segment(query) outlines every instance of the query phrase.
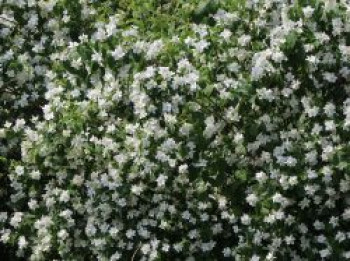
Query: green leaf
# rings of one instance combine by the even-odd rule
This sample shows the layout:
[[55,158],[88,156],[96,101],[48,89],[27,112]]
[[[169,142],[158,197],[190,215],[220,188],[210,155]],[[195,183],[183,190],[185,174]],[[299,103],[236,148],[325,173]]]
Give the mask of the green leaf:
[[206,1],[201,1],[195,10],[193,16],[195,22],[201,22],[203,19],[208,17],[208,15],[216,12],[218,8],[218,1],[216,0],[208,0]]
[[293,32],[289,34],[286,38],[285,46],[286,50],[290,50],[294,49],[294,48],[296,45],[298,38],[298,37],[297,33],[293,31]]
[[207,95],[211,95],[214,89],[214,86],[212,85],[207,85],[204,89],[204,93]]

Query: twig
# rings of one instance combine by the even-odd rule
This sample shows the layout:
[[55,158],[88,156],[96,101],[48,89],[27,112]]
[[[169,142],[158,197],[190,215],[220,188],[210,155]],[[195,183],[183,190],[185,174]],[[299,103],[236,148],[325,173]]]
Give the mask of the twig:
[[131,257],[131,261],[134,261],[134,259],[136,255],[136,254],[141,247],[141,246],[140,242],[138,247],[133,254],[132,259]]

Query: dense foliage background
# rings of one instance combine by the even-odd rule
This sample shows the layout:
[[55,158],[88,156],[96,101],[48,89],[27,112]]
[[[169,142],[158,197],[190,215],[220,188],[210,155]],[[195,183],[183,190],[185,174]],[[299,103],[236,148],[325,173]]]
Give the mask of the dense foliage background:
[[275,0],[234,1],[88,0],[0,0],[0,63],[2,71],[0,78],[0,238],[7,260],[295,260],[350,260],[350,84],[350,5],[345,1],[297,1]]

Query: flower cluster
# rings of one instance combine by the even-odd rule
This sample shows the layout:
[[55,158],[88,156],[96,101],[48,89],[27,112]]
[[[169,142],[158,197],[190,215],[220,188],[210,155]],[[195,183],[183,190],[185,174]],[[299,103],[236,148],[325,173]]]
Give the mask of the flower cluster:
[[[15,86],[20,95],[4,94],[0,102],[6,102],[8,115],[0,130],[0,138],[7,142],[1,148],[6,152],[10,150],[10,144],[20,144],[20,156],[13,164],[7,176],[12,190],[7,211],[0,213],[0,242],[16,246],[18,256],[24,256],[31,260],[271,260],[350,260],[350,6],[347,2],[326,1],[248,0],[240,5],[231,6],[210,1],[193,13],[190,20],[163,31],[156,27],[143,28],[118,7],[115,12],[105,11],[106,6],[113,7],[113,1],[81,1],[70,10],[64,9],[66,1],[17,1],[7,1],[6,18],[23,24],[18,34],[7,27],[0,32],[12,47],[1,56],[6,72],[3,82],[4,86]],[[23,19],[10,19],[13,11],[23,12]],[[31,103],[40,111],[27,110]]]
[[[7,183],[6,175],[10,164],[10,160],[20,160],[20,143],[24,125],[33,126],[31,117],[41,117],[41,107],[45,102],[46,80],[45,82],[46,72],[52,67],[52,63],[59,58],[58,53],[67,47],[73,41],[85,33],[92,33],[95,29],[95,22],[98,11],[98,7],[95,3],[92,10],[88,1],[67,5],[66,1],[0,0],[0,68],[2,72],[0,79],[0,153],[2,159],[0,167],[0,177],[2,185]],[[0,187],[0,196],[7,192],[8,186]],[[84,22],[84,27],[76,26]],[[0,210],[4,210],[5,206],[1,206]]]

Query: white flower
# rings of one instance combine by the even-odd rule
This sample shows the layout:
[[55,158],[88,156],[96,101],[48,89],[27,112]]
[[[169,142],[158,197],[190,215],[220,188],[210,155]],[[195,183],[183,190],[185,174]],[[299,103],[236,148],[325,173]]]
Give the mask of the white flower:
[[298,180],[297,176],[293,176],[288,178],[290,179],[288,181],[291,186],[294,186],[298,184]]
[[67,191],[62,191],[62,192],[59,199],[61,202],[65,202],[65,203],[69,201],[70,200],[70,196],[69,191],[65,190]]
[[44,105],[42,108],[44,113],[44,118],[47,120],[52,120],[54,118],[54,114],[53,114],[51,106],[47,104],[48,105]]
[[325,10],[329,11],[334,9],[336,7],[337,1],[335,0],[323,0],[325,4]]
[[313,55],[309,55],[308,57],[307,55],[306,62],[307,60],[310,64],[315,65],[319,63],[319,59],[315,56]]
[[275,96],[272,90],[270,89],[266,89],[265,87],[263,88],[257,89],[257,93],[259,98],[271,102],[275,99]]
[[0,223],[2,223],[6,221],[8,217],[8,213],[6,212],[0,212]]
[[15,212],[13,217],[12,217],[10,221],[10,225],[16,228],[17,228],[22,221],[22,218],[24,214],[21,212]]
[[276,259],[276,257],[275,257],[273,252],[269,252],[267,256],[266,255],[266,260],[268,260],[268,261]]
[[116,261],[121,259],[122,255],[118,252],[115,253],[111,256],[110,261]]
[[94,52],[91,57],[91,58],[92,61],[96,61],[97,63],[102,64],[103,58],[101,53],[94,51]]
[[248,205],[255,206],[258,201],[258,197],[254,194],[253,193],[249,194],[246,198],[246,201],[250,204]]
[[38,230],[45,230],[50,227],[53,223],[52,218],[48,216],[42,216],[41,218],[36,220],[34,224],[34,228],[36,228]]
[[95,235],[97,231],[96,227],[93,224],[89,223],[88,223],[85,228],[85,232],[88,237],[91,237]]
[[329,121],[325,121],[325,130],[328,131],[334,131],[336,128],[336,126],[333,120],[327,120]]
[[37,200],[31,199],[28,203],[28,205],[29,209],[34,210],[37,208],[38,208],[38,204]]
[[314,107],[307,107],[305,113],[306,111],[306,114],[310,117],[315,117],[317,116],[319,112],[319,108],[316,106],[312,106]]
[[226,29],[225,29],[220,33],[220,37],[222,37],[225,41],[229,40],[230,36],[231,38],[232,32],[230,30]]
[[347,252],[343,252],[343,257],[346,259],[350,259],[350,251],[345,251]]
[[188,165],[187,164],[184,164],[180,165],[178,170],[180,174],[183,174],[188,173]]
[[200,41],[193,43],[193,45],[195,48],[197,52],[201,53],[210,45],[209,42],[208,42],[205,40],[200,40]]
[[271,73],[275,71],[275,69],[269,60],[273,53],[272,50],[268,49],[267,50],[254,54],[253,61],[253,65],[251,71],[251,76],[253,80],[257,81],[261,79],[264,75],[266,73]]
[[329,102],[325,105],[324,110],[325,114],[329,117],[331,117],[335,114],[336,110],[336,108],[334,104]]
[[290,236],[285,237],[285,241],[287,245],[293,245],[295,240],[296,239],[292,236],[294,235],[290,235]]
[[24,167],[22,166],[16,166],[15,171],[18,176],[22,176],[24,173]]
[[6,130],[4,128],[0,128],[0,138],[5,138],[6,134]]
[[346,208],[348,209],[345,209],[344,214],[343,212],[342,216],[344,220],[349,220],[350,218],[350,208]]
[[225,258],[226,257],[230,257],[232,253],[231,249],[229,247],[225,247],[227,248],[224,248],[222,252]]
[[146,59],[153,59],[161,52],[164,45],[163,41],[160,39],[157,40],[150,44],[147,50],[146,55]]
[[242,224],[247,225],[249,225],[251,222],[251,217],[250,219],[249,215],[245,214],[241,217],[241,220]]
[[260,257],[254,254],[251,258],[250,261],[259,261],[260,259]]
[[310,169],[308,170],[307,171],[307,177],[310,179],[314,179],[318,177],[318,176],[316,172],[316,171]]
[[239,37],[238,40],[238,44],[242,46],[246,46],[250,43],[251,39],[251,36],[249,35],[243,35]]
[[284,201],[284,197],[279,193],[275,193],[273,197],[272,198],[273,202],[276,203],[282,203]]
[[184,123],[179,130],[179,133],[184,136],[188,136],[190,135],[190,131],[193,129],[193,125],[189,123]]
[[125,52],[121,46],[120,45],[118,46],[113,50],[115,51],[111,51],[111,53],[112,57],[116,60],[119,60],[125,56]]
[[20,250],[21,250],[27,247],[28,243],[25,238],[24,236],[20,236],[18,240],[18,245]]
[[287,60],[286,56],[282,53],[284,52],[276,51],[274,51],[271,56],[271,58],[274,62],[279,63],[280,63],[285,60]]
[[165,242],[162,246],[162,251],[165,252],[169,252],[170,248],[170,245],[166,243]]
[[40,173],[41,172],[37,170],[33,170],[30,174],[30,177],[35,180],[39,180],[41,175]]
[[260,183],[265,183],[268,177],[266,174],[267,173],[261,172],[259,172],[255,174],[255,176],[256,180]]
[[132,193],[138,195],[140,195],[143,190],[143,186],[139,185],[132,185],[131,190]]
[[303,13],[306,18],[311,18],[314,12],[314,8],[310,7],[312,6],[308,6],[302,9]]
[[168,178],[168,177],[162,174],[160,175],[159,175],[156,181],[157,181],[157,185],[160,187],[166,186],[165,185],[166,181]]
[[216,133],[218,129],[218,125],[216,123],[215,125],[215,120],[213,116],[208,116],[205,121],[206,127],[203,133],[205,137],[209,139],[210,138]]
[[11,235],[9,231],[3,231],[5,232],[0,231],[1,232],[1,236],[0,241],[6,244],[10,239],[10,235]]
[[331,253],[329,249],[323,249],[325,250],[321,250],[319,253],[321,257],[321,258],[325,258],[331,255]]
[[151,250],[150,244],[144,244],[141,248],[142,253],[144,254],[148,254]]
[[58,233],[58,237],[63,240],[64,240],[69,236],[68,232],[64,229],[61,229]]
[[320,230],[324,229],[325,226],[323,222],[321,222],[318,220],[316,220],[313,225],[314,226],[316,230]]
[[323,76],[325,80],[331,83],[335,83],[336,82],[338,78],[337,77],[334,73],[325,72],[324,74],[323,72]]

